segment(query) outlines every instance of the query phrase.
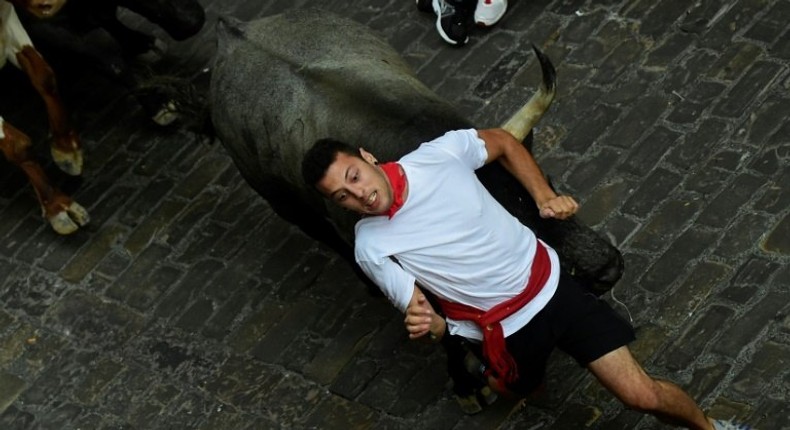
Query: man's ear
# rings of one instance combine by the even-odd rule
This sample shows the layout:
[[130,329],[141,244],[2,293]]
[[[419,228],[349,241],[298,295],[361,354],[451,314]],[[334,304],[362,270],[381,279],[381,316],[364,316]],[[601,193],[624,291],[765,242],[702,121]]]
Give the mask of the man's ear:
[[359,149],[361,157],[370,164],[377,165],[378,163],[375,157],[370,153],[362,148]]

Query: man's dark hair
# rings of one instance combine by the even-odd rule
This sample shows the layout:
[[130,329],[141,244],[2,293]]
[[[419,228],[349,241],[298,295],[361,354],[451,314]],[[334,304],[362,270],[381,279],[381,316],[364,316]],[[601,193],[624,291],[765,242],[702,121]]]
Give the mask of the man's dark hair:
[[338,153],[344,153],[351,156],[362,158],[359,152],[359,150],[344,142],[329,138],[324,138],[316,141],[313,145],[307,152],[302,161],[302,175],[305,182],[309,185],[313,187],[324,177],[328,168],[335,160]]

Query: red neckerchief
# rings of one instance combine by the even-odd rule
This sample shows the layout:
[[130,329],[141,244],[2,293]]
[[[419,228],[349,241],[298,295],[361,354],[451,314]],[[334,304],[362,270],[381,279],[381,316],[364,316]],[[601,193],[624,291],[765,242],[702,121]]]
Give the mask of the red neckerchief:
[[383,214],[388,216],[390,220],[394,215],[403,205],[403,195],[407,184],[407,180],[399,164],[395,162],[389,162],[378,165],[382,168],[392,187],[393,195],[393,202],[389,209]]
[[521,293],[495,306],[486,312],[468,305],[448,301],[437,297],[443,311],[448,317],[458,320],[467,320],[475,322],[483,332],[482,350],[484,358],[488,361],[489,367],[486,371],[486,376],[493,376],[502,389],[507,384],[512,383],[518,379],[517,363],[507,351],[501,321],[519,310],[535,297],[542,289],[551,274],[551,263],[547,250],[541,242],[537,241],[536,253],[533,259],[531,271],[527,284]]

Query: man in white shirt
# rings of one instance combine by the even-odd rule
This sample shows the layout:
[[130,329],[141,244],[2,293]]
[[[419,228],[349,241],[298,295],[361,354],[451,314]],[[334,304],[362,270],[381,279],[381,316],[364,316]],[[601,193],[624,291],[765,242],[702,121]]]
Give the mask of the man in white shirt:
[[[320,139],[305,156],[302,164],[304,180],[338,205],[363,215],[355,229],[355,257],[362,270],[376,283],[395,306],[406,314],[405,323],[411,338],[441,339],[447,331],[480,344],[490,386],[499,391],[528,395],[542,383],[548,356],[555,346],[572,356],[627,406],[653,414],[662,421],[695,429],[728,428],[707,418],[694,401],[676,385],[649,377],[632,356],[627,346],[634,338],[633,328],[607,305],[562,273],[556,253],[504,209],[478,181],[473,171],[496,159],[520,181],[537,203],[541,216],[564,219],[574,214],[579,206],[572,198],[555,194],[535,161],[524,146],[503,129],[453,131],[421,146],[395,163],[379,164],[374,155],[331,139]],[[441,305],[441,314],[434,311],[421,289],[431,292]]]

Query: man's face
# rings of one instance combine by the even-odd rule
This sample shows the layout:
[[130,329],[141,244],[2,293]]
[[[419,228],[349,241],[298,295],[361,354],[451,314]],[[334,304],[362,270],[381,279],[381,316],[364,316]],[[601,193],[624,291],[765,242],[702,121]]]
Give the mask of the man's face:
[[49,18],[57,14],[68,0],[11,0],[11,3],[26,10],[30,13],[38,18]]
[[391,186],[384,173],[375,163],[375,158],[368,152],[360,149],[361,158],[338,152],[334,162],[329,167],[325,175],[316,185],[319,191],[334,202],[342,207],[361,214],[376,215],[386,212],[393,203],[393,194]]

